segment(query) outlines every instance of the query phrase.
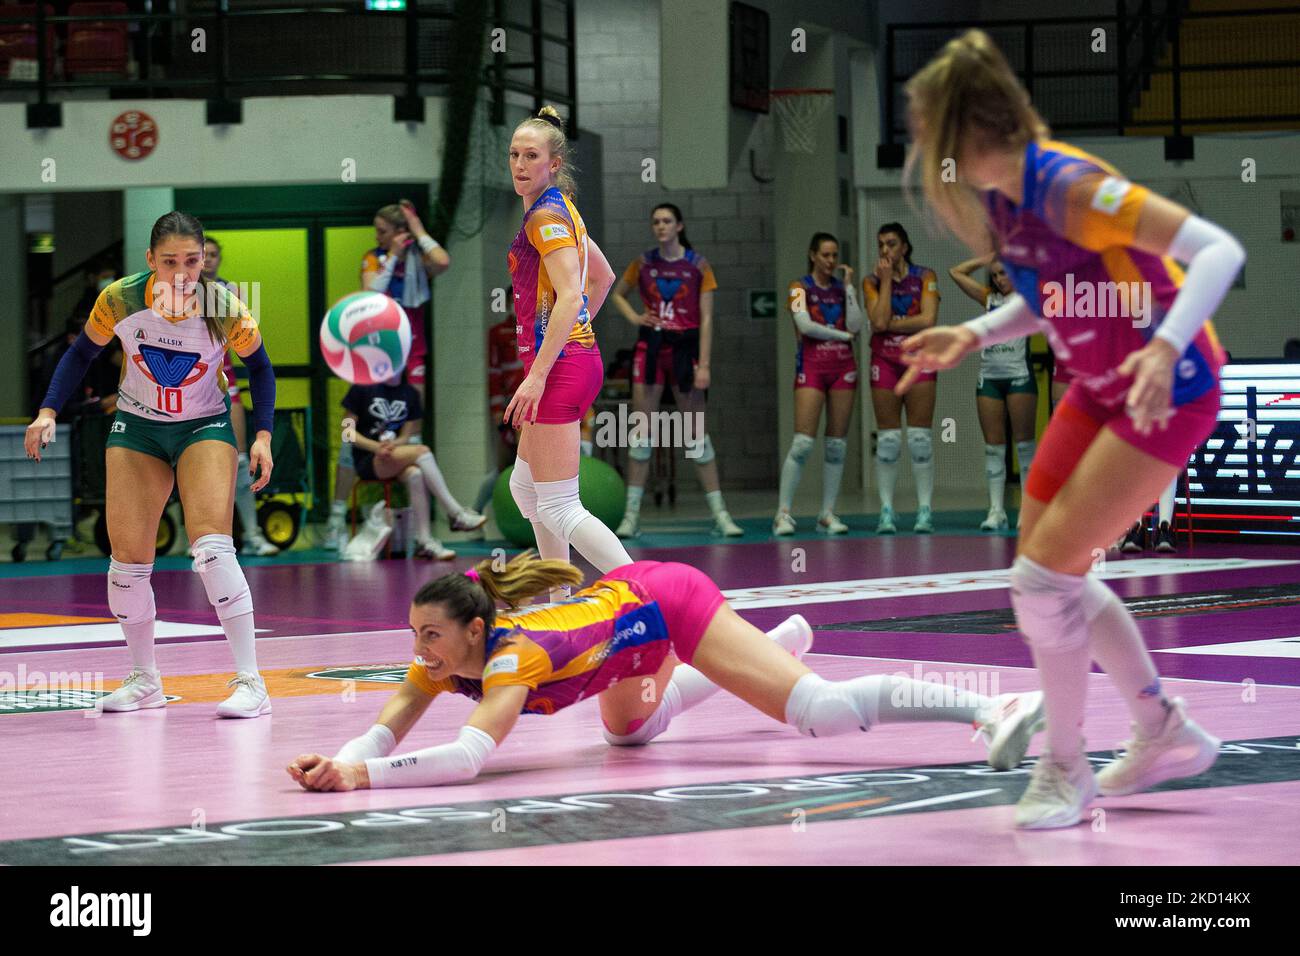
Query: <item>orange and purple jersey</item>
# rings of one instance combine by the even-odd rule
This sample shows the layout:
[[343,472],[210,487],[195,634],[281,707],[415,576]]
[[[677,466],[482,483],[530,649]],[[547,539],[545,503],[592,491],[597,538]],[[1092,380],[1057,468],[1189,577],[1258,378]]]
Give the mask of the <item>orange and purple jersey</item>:
[[[891,316],[910,317],[920,315],[926,302],[931,299],[939,300],[938,282],[934,271],[927,267],[919,265],[909,265],[905,276],[901,279],[894,279],[891,284]],[[875,332],[871,338],[871,349],[873,356],[899,361],[901,357],[901,344],[913,333],[889,333]],[[868,310],[879,297],[879,279],[872,273],[863,279],[863,292]]]
[[[806,275],[800,279],[791,282],[788,291],[788,300],[792,313],[802,304],[802,310],[807,312],[812,322],[847,332],[845,309],[845,289],[841,280],[832,277],[830,288],[821,288],[810,275]],[[796,347],[796,370],[801,368],[805,349],[838,358],[853,358],[852,345],[847,342],[820,339],[799,335]]]
[[565,341],[591,347],[595,342],[588,306],[589,259],[587,230],[575,206],[557,187],[551,187],[541,194],[525,214],[522,225],[509,250],[508,265],[513,284],[518,354],[526,369],[530,369],[542,344],[551,314],[556,302],[556,291],[542,260],[549,253],[564,247],[576,248],[579,256],[582,303],[574,325]]
[[499,615],[488,642],[486,662],[481,679],[454,676],[433,681],[419,662],[412,662],[406,678],[428,694],[458,693],[479,701],[485,692],[499,686],[524,686],[529,689],[521,713],[550,714],[574,703],[595,696],[624,678],[651,675],[659,670],[671,648],[668,629],[659,606],[639,581],[601,579],[561,603],[524,608]]
[[[1000,247],[999,255],[1018,293],[1048,324],[1047,334],[1058,359],[1104,404],[1114,404],[1126,393],[1130,380],[1120,379],[1117,368],[1127,356],[1150,341],[1177,295],[1184,275],[1174,260],[1139,250],[1132,245],[1142,207],[1151,194],[1147,189],[1126,180],[1109,164],[1079,149],[1057,141],[1029,142],[1026,147],[1022,202],[1018,206],[998,191],[984,192],[983,200]],[[1206,323],[1185,352],[1175,370],[1173,404],[1182,405],[1213,389],[1225,357],[1211,323]]]
[[658,317],[661,330],[677,332],[699,328],[701,324],[700,298],[702,294],[717,289],[717,283],[710,265],[704,257],[688,248],[680,259],[665,260],[657,247],[644,253],[628,266],[622,278],[627,285],[637,288],[647,312]]

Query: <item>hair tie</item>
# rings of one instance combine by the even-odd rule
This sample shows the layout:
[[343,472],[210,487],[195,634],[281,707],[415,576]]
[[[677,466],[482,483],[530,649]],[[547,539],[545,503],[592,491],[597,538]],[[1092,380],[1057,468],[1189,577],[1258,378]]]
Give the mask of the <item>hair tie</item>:
[[547,122],[554,126],[562,132],[565,131],[564,125],[560,118],[549,114],[542,114],[540,113],[534,117]]
[[480,575],[475,568],[470,568],[464,572],[465,576],[469,578],[477,583],[481,583]]

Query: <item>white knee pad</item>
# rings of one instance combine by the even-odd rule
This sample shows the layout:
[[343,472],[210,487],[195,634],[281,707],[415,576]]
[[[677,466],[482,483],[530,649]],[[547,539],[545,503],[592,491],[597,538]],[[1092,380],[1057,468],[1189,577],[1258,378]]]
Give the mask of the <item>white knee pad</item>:
[[199,575],[211,603],[221,621],[253,612],[253,605],[251,595],[244,573],[238,562],[232,538],[227,535],[213,535],[201,536],[193,545],[194,560],[192,567]]
[[1010,577],[1012,602],[1018,625],[1027,642],[1040,650],[1050,653],[1064,653],[1076,650],[1087,643],[1087,625],[1084,609],[1085,576],[1063,574],[1044,567],[1022,555],[1013,564]]
[[636,432],[629,440],[628,449],[628,455],[630,459],[640,462],[645,462],[651,459],[653,451],[649,437]]
[[907,427],[907,441],[911,460],[915,463],[924,464],[932,461],[932,437],[931,430],[927,428],[919,428]]
[[155,617],[156,611],[154,596],[150,581],[153,564],[130,564],[111,559],[108,574],[108,604],[113,615],[123,624],[135,624],[147,622]]
[[686,447],[685,456],[699,465],[707,464],[715,459],[715,452],[710,437],[706,434],[702,440]]
[[869,731],[871,724],[847,682],[838,683],[827,681],[815,674],[805,674],[796,684],[786,704],[786,720],[806,736],[827,737],[857,731]]
[[634,746],[648,743],[667,729],[673,717],[680,709],[680,692],[671,682],[664,687],[664,696],[656,710],[635,730],[625,735],[614,734],[602,724],[602,728],[605,740],[612,746]]
[[826,437],[824,444],[824,459],[825,463],[835,465],[843,463],[846,457],[847,443],[846,439],[835,437]]
[[985,465],[986,477],[990,479],[996,479],[1005,477],[1005,460],[1006,446],[985,444]]
[[1090,573],[1085,575],[1083,589],[1080,596],[1081,607],[1084,619],[1090,623],[1102,613],[1112,602],[1122,604],[1117,595],[1099,579]]
[[801,433],[795,433],[788,453],[790,458],[801,466],[806,464],[815,445],[815,437]]
[[889,465],[897,463],[901,452],[902,438],[900,429],[886,429],[878,432],[877,437],[876,457],[883,464]]
[[523,517],[531,522],[536,517],[538,510],[538,498],[528,463],[521,459],[517,459],[509,481],[509,485],[512,495]]
[[590,516],[590,512],[580,502],[578,476],[569,479],[553,482],[536,483],[538,517],[547,529],[567,543],[574,529]]

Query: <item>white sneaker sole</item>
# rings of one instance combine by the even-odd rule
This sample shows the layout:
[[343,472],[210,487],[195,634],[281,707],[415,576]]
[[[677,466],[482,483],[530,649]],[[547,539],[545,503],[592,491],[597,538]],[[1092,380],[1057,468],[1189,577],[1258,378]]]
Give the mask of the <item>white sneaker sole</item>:
[[1202,736],[1198,750],[1186,757],[1168,762],[1163,754],[1148,771],[1134,783],[1126,787],[1108,787],[1104,785],[1104,776],[1099,779],[1099,794],[1108,797],[1117,797],[1130,795],[1146,791],[1164,782],[1194,776],[1206,771],[1216,762],[1221,741],[1197,728]]
[[999,732],[989,744],[988,764],[995,770],[1008,771],[1016,768],[1023,760],[1034,735],[1045,727],[1043,712],[1043,693],[1031,692],[1021,695],[1021,710],[1015,714],[999,728]]
[[271,713],[272,707],[268,696],[259,706],[256,712],[241,711],[226,707],[224,703],[217,706],[216,712],[218,717],[235,719],[238,718],[253,718],[265,715]]
[[118,713],[133,712],[145,709],[153,709],[166,707],[165,695],[160,691],[155,695],[150,695],[135,702],[124,704],[109,705],[101,701],[97,709],[107,713]]
[[1072,807],[1063,807],[1057,812],[1032,821],[1024,822],[1016,821],[1015,828],[1025,830],[1040,830],[1066,828],[1078,825],[1084,818],[1089,806],[1098,795],[1098,789],[1095,776],[1093,774],[1090,790],[1080,802]]

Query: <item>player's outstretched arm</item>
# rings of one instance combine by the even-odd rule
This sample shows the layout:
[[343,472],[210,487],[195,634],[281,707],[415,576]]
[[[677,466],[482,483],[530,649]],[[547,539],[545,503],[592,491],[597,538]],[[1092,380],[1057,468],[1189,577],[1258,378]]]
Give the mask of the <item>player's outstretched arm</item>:
[[291,777],[305,789],[323,791],[355,789],[357,785],[355,767],[367,759],[382,758],[391,753],[425,712],[434,698],[408,678],[385,704],[375,724],[365,733],[347,742],[332,759],[319,754],[301,754],[286,768]]

